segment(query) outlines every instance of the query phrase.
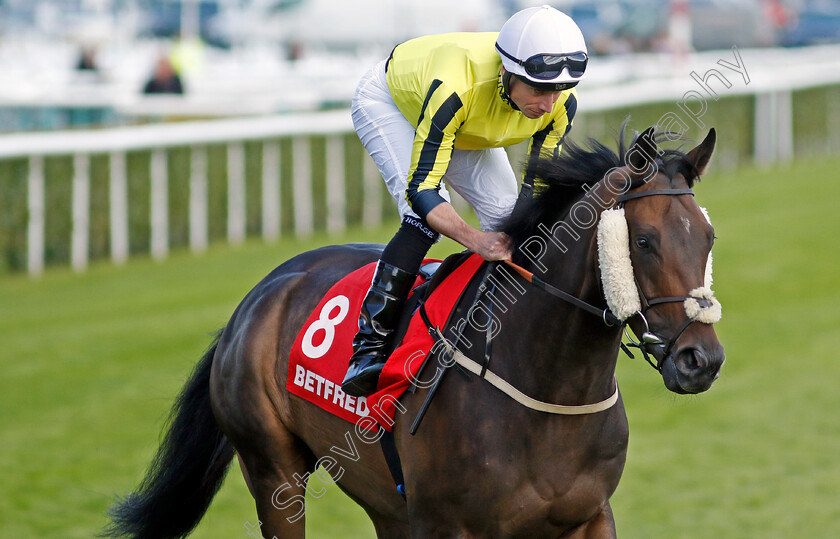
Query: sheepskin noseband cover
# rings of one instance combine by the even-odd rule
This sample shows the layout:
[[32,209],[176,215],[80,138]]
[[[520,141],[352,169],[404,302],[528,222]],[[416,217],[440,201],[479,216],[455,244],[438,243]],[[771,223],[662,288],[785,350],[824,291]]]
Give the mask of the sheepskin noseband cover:
[[635,281],[629,250],[629,232],[623,208],[607,209],[602,212],[597,232],[599,262],[601,271],[601,277],[606,301],[609,309],[617,318],[624,320],[641,310],[641,301]]
[[[635,280],[630,255],[629,231],[623,208],[613,208],[602,212],[597,232],[598,252],[602,283],[607,304],[611,312],[621,320],[625,320],[641,310],[641,301]],[[684,305],[688,317],[699,322],[712,324],[721,318],[721,305],[711,292],[712,278],[712,257],[710,252],[706,265],[703,286],[690,291]],[[701,210],[708,221],[708,213],[702,207]]]

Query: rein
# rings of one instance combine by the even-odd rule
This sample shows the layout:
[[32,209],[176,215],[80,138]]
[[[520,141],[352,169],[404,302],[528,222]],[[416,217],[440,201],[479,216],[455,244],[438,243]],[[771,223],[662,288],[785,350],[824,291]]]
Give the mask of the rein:
[[617,317],[607,308],[599,308],[580,299],[549,284],[529,271],[516,264],[510,260],[503,260],[506,264],[522,276],[525,280],[546,292],[578,307],[594,315],[601,317],[607,326],[621,325],[622,321]]
[[[591,304],[548,283],[510,260],[503,260],[506,264],[535,287],[600,318],[607,326],[621,326],[631,343],[620,343],[621,348],[630,358],[634,357],[628,347],[634,347],[639,349],[648,363],[657,371],[661,373],[661,365],[650,358],[648,346],[665,346],[665,357],[678,339],[689,325],[698,320],[689,316],[674,335],[668,341],[652,332],[644,314],[653,306],[675,302],[683,302],[693,296],[664,297],[649,299],[645,296],[637,280],[635,284],[642,303],[642,309],[631,316],[639,316],[645,324],[645,330],[636,342],[627,331],[628,323],[610,311],[609,307],[601,308]],[[449,343],[438,327],[432,324],[421,304],[419,312],[433,339],[444,346],[444,352],[448,357],[444,363],[445,369],[455,365],[480,377],[521,404],[531,409],[549,413],[565,415],[578,415],[595,413],[610,409],[618,400],[618,384],[615,382],[615,390],[611,396],[599,402],[585,405],[562,405],[543,402],[527,396],[488,368],[489,358],[489,349],[485,350],[485,361],[484,366],[467,357],[455,346]],[[650,196],[666,195],[671,196],[694,195],[692,189],[660,189],[645,192],[625,194],[617,199],[617,204],[623,204],[627,201]],[[442,377],[441,375],[430,390],[409,432],[414,434]],[[491,340],[488,327],[487,348]]]

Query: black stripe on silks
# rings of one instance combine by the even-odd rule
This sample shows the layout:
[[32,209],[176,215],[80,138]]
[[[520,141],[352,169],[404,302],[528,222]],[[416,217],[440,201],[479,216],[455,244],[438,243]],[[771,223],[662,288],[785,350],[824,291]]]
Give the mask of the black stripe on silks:
[[576,113],[577,107],[577,100],[575,94],[570,94],[564,106],[566,109],[567,124],[563,134],[554,150],[553,154],[555,158],[559,158],[560,147],[570,131],[572,127],[572,122]]
[[423,121],[426,109],[431,98],[435,91],[442,85],[442,81],[438,79],[434,79],[425,97],[418,120],[417,125],[419,126]]
[[[576,113],[577,107],[577,100],[575,94],[570,94],[565,104],[566,111],[567,123],[564,133],[558,145],[562,143],[565,138],[568,134],[572,127],[572,122]],[[559,153],[556,147],[555,149],[555,154]]]
[[575,94],[570,94],[565,104],[564,104],[566,111],[567,120],[567,124],[566,133],[569,130],[573,119],[576,113],[577,107],[577,100]]
[[407,193],[409,201],[413,203],[413,198],[420,186],[434,167],[439,149],[443,138],[445,129],[463,105],[458,95],[454,93],[449,96],[435,113],[431,120],[429,134],[422,147],[416,168],[408,186]]
[[[533,135],[531,146],[531,151],[529,156],[528,163],[530,165],[534,163],[538,160],[540,153],[542,147],[548,134],[553,130],[554,124],[553,119],[544,129],[539,131]],[[526,173],[523,180],[526,184],[533,186],[535,177],[530,173],[531,167],[527,165],[526,169]]]
[[533,140],[531,148],[531,154],[528,160],[532,162],[539,158],[540,151],[547,137],[554,128],[554,120],[552,120],[544,129],[537,132],[533,136]]

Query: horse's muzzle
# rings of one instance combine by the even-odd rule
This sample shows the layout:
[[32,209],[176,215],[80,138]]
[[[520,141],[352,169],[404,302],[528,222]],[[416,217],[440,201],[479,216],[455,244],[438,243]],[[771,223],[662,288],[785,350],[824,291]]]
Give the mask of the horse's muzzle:
[[718,377],[725,358],[723,347],[718,344],[708,348],[694,345],[681,348],[674,353],[668,355],[661,364],[661,371],[665,385],[671,391],[681,394],[694,394],[706,391]]

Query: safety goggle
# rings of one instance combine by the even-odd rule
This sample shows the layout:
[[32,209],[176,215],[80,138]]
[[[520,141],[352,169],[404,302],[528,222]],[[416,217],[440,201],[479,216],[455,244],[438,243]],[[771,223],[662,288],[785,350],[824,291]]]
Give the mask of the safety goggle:
[[564,55],[542,54],[538,54],[530,57],[526,60],[520,60],[503,50],[498,44],[494,47],[503,55],[523,67],[528,75],[539,80],[550,80],[559,76],[564,68],[568,68],[569,75],[573,77],[580,77],[584,74],[588,61],[588,56],[586,52],[578,52]]

